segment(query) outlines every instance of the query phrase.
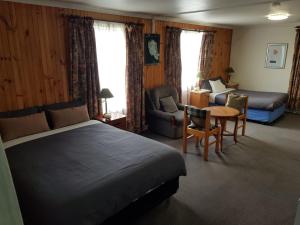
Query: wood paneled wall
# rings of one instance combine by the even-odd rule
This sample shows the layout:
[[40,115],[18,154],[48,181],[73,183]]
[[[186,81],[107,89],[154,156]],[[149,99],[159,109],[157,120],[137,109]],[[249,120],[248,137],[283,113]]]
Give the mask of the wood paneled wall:
[[[0,111],[5,111],[25,108],[31,106],[55,103],[69,100],[68,91],[67,66],[67,51],[66,47],[67,39],[65,15],[69,15],[92,16],[94,19],[119,22],[132,22],[145,24],[144,29],[144,33],[151,33],[152,29],[152,20],[125,16],[111,15],[70,9],[50,7],[0,1]],[[212,76],[220,75],[224,76],[224,69],[229,66],[232,30],[228,29],[208,27],[188,24],[160,21],[155,21],[155,33],[161,34],[161,63],[158,65],[144,66],[144,85],[146,89],[164,84],[164,55],[165,31],[166,26],[174,26],[189,29],[205,29],[217,31],[215,44]]]

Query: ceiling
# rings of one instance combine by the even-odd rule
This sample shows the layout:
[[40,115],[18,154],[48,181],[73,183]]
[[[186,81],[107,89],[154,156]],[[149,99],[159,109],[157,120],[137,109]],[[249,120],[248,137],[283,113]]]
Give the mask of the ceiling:
[[[90,8],[94,11],[109,11],[110,13],[125,14],[149,17],[160,19],[171,19],[187,21],[202,24],[210,24],[230,26],[256,25],[260,24],[300,22],[300,0],[282,0],[281,4],[291,15],[287,20],[279,22],[272,22],[266,19],[265,17],[270,11],[272,1],[264,0],[57,0],[52,2],[52,6],[55,2],[61,4],[58,6],[73,7],[86,9]],[[30,2],[45,2],[45,1],[39,1],[31,0]],[[29,2],[24,0],[21,2]]]

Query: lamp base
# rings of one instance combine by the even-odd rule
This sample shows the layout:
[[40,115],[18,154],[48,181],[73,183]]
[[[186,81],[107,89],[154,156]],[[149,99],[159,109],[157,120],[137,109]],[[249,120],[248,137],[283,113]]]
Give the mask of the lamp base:
[[103,114],[103,117],[108,120],[112,119],[111,118],[111,114],[110,113],[107,113]]

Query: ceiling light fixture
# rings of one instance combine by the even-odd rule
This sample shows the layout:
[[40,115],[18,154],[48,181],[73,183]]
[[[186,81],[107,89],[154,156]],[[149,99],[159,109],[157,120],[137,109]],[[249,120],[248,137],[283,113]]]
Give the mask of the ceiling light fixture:
[[271,14],[267,15],[267,18],[270,20],[275,20],[275,21],[287,19],[289,16],[289,14],[287,13],[274,13],[276,14]]
[[277,20],[275,21],[287,19],[290,15],[288,12],[281,7],[281,3],[279,2],[273,2],[271,6],[271,8],[270,15],[269,13],[266,17],[270,20]]

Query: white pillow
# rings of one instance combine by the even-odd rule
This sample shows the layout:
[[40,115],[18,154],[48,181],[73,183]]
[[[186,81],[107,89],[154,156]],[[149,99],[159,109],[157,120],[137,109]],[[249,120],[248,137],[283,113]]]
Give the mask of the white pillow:
[[219,79],[215,81],[209,80],[209,82],[212,88],[213,93],[217,93],[226,91],[226,86],[222,83],[220,79]]

